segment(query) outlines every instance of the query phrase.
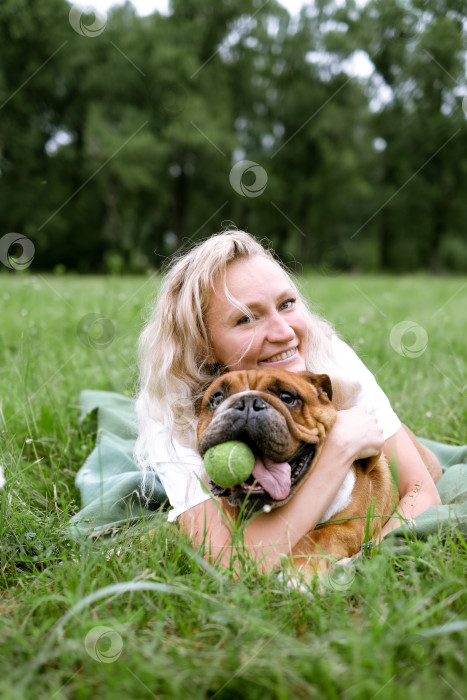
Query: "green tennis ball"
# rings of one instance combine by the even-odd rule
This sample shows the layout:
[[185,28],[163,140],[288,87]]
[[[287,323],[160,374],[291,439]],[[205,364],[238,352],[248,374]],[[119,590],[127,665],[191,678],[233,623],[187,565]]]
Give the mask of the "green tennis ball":
[[212,481],[222,487],[230,487],[238,484],[242,484],[251,474],[253,470],[255,462],[255,457],[252,451],[246,444],[236,440],[232,440],[214,446],[208,449],[204,456],[204,463],[206,471]]

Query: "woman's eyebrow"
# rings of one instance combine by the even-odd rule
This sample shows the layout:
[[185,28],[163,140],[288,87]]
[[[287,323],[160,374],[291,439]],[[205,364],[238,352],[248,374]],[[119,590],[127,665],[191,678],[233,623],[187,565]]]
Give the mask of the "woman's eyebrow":
[[[292,287],[288,287],[278,294],[275,300],[276,303],[291,296],[295,296],[296,293]],[[242,301],[243,306],[250,311],[261,309],[263,306],[263,302],[254,300],[250,302],[246,301]],[[235,307],[228,311],[226,317],[227,319],[245,315],[243,309]]]

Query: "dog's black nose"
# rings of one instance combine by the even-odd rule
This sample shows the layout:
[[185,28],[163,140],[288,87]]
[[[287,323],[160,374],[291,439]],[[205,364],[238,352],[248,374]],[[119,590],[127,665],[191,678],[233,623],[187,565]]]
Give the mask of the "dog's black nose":
[[259,411],[267,408],[267,402],[260,397],[256,396],[242,396],[244,397],[239,397],[237,401],[233,404],[232,408],[239,411],[249,411],[247,410]]

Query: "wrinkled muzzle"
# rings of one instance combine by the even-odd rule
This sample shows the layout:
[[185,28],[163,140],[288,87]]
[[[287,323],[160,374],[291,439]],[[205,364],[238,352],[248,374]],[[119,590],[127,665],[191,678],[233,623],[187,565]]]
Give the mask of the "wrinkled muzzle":
[[235,394],[227,399],[220,405],[200,441],[199,450],[202,457],[210,447],[231,440],[238,440],[248,445],[255,455],[255,462],[252,474],[243,484],[225,488],[211,482],[212,491],[216,496],[227,497],[231,505],[241,507],[246,504],[249,511],[262,510],[264,506],[279,507],[287,502],[310,468],[316,451],[316,445],[302,442],[292,437],[286,418],[259,393],[254,391]]

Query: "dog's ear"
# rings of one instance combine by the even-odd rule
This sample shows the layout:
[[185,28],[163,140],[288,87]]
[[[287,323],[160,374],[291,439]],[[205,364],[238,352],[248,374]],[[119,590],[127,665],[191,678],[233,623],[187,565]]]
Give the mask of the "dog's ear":
[[330,379],[327,374],[317,374],[310,372],[301,372],[300,374],[306,378],[316,389],[320,399],[326,397],[332,402],[332,384]]

